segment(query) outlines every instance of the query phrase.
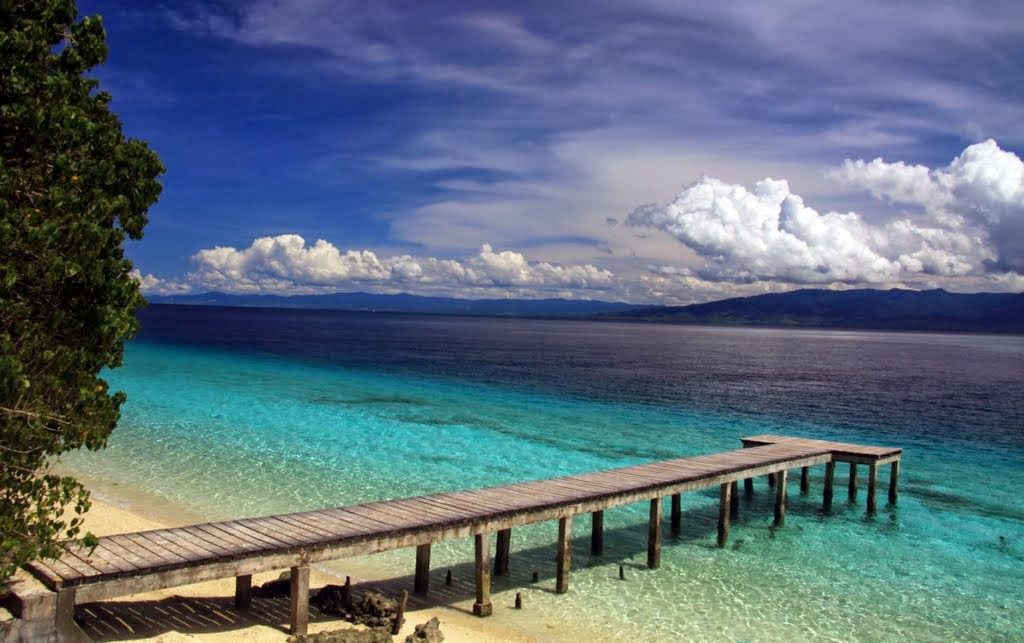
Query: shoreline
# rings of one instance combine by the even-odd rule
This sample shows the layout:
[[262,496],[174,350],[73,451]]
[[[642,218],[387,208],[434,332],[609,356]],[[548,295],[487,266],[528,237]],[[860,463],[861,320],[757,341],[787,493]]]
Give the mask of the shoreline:
[[[224,641],[279,642],[286,638],[287,599],[255,599],[251,615],[233,611],[234,584],[232,577],[219,580],[120,597],[85,607],[89,633],[100,640],[131,638],[137,641],[169,642],[174,641]],[[411,594],[402,629],[394,639],[402,642],[416,627],[437,616],[446,641],[459,643],[507,641],[521,643],[549,640],[568,640],[575,637],[563,631],[564,637],[553,637],[553,624],[530,623],[528,612],[496,609],[492,616],[482,619],[471,614],[472,597],[461,601],[458,597],[472,591],[471,582],[461,581],[450,587],[432,587],[430,596],[424,599]],[[111,489],[88,476],[76,475],[90,491],[93,505],[85,515],[84,530],[100,536],[186,525],[208,520],[193,511],[173,505],[132,489]],[[346,576],[350,574],[356,593],[371,590],[395,596],[409,584],[361,556],[311,566],[311,587],[315,589],[328,584],[343,584]],[[310,618],[309,634],[354,627],[336,616],[322,619]],[[254,586],[276,579],[280,572],[253,575]],[[531,626],[547,629],[547,635],[530,632]],[[190,618],[159,616],[187,612]]]

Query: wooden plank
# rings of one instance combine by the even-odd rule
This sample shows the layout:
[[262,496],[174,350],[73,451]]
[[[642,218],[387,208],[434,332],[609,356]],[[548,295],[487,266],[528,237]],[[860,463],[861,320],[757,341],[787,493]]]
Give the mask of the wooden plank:
[[136,532],[127,534],[115,535],[108,537],[112,542],[116,542],[124,547],[133,551],[141,558],[145,560],[155,567],[161,567],[166,565],[187,564],[189,561],[142,538]]
[[102,537],[101,541],[104,547],[120,556],[123,559],[135,565],[137,570],[145,570],[153,568],[152,562],[141,557],[132,550],[125,548],[118,542],[108,537]]
[[[283,543],[265,538],[252,530],[243,530],[240,526],[221,523],[193,525],[191,531],[197,537],[220,546],[227,551],[226,556],[236,556],[260,551],[271,547],[275,549],[285,547]],[[276,543],[273,547],[270,542]]]

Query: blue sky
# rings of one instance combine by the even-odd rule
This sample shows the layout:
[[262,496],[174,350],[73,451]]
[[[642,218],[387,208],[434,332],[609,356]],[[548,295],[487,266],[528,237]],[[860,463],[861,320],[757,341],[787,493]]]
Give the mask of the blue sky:
[[678,303],[800,287],[944,287],[954,290],[1024,290],[1024,65],[1024,5],[1019,3],[779,2],[694,3],[656,0],[633,2],[406,3],[257,0],[249,2],[81,2],[81,14],[102,13],[109,33],[110,61],[96,72],[130,136],[148,140],[168,167],[145,239],[128,248],[147,292],[324,292],[361,290],[477,297],[573,297]]

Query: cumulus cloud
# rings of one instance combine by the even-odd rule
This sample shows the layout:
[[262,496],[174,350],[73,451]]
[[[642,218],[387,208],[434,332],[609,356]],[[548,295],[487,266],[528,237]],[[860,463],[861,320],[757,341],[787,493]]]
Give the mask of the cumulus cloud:
[[485,243],[477,254],[459,260],[405,255],[380,258],[370,250],[341,250],[325,240],[318,240],[310,246],[300,235],[286,234],[255,239],[248,248],[218,247],[199,251],[193,257],[196,268],[186,279],[196,288],[240,293],[251,292],[301,293],[332,292],[345,288],[364,287],[388,291],[414,289],[418,292],[490,294],[512,294],[524,296],[573,290],[605,290],[613,285],[613,273],[590,265],[560,265],[543,262],[529,262],[522,254],[509,250],[497,252]]
[[128,274],[139,283],[140,290],[145,293],[162,295],[185,294],[190,293],[192,289],[189,284],[159,278],[151,274],[143,274],[139,269],[134,269]]
[[1024,162],[1015,154],[1001,149],[993,139],[967,148],[945,168],[932,169],[922,166],[886,162],[879,157],[870,162],[848,160],[832,175],[850,184],[865,188],[878,198],[922,208],[937,221],[951,228],[963,225],[974,226],[984,233],[995,254],[990,263],[991,270],[1024,272]]
[[891,284],[937,277],[956,278],[1002,273],[1008,283],[1024,266],[1024,165],[1014,154],[1001,150],[993,140],[971,146],[945,168],[936,169],[881,161],[849,161],[832,173],[836,178],[866,189],[877,198],[918,208],[874,225],[855,212],[818,212],[790,190],[786,180],[762,179],[751,189],[705,176],[683,190],[670,204],[639,206],[629,215],[628,224],[664,230],[701,255],[706,263],[698,272],[704,278],[731,281],[783,280],[797,284],[861,283]]

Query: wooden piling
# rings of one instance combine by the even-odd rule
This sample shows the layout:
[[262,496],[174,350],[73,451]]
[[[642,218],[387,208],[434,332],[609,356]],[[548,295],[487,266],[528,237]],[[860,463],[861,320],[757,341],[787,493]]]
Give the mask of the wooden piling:
[[744,478],[744,492],[747,497],[751,497],[754,493],[754,487],[752,478]]
[[603,552],[603,537],[604,533],[603,526],[604,511],[596,511],[591,514],[592,521],[591,528],[591,553],[594,555],[601,555]]
[[497,531],[496,546],[496,550],[494,564],[494,576],[507,576],[509,573],[510,548],[511,539],[511,528]]
[[420,595],[427,595],[429,590],[429,578],[431,554],[431,544],[428,543],[417,546],[416,551],[416,564],[414,582],[414,592]]
[[523,605],[522,596],[520,592],[517,592],[515,596],[514,609],[522,609]]
[[490,598],[491,587],[489,549],[489,533],[475,534],[475,579],[476,599],[473,605],[473,614],[479,617],[486,617],[492,614],[492,606]]
[[240,575],[235,577],[235,596],[234,600],[235,608],[239,610],[248,610],[251,605],[251,597],[252,575]]
[[888,500],[889,504],[894,506],[897,504],[898,496],[898,487],[900,464],[900,459],[892,460],[890,467],[890,477],[888,493]]
[[801,468],[800,489],[800,493],[804,495],[808,494],[810,486],[809,483],[809,475],[810,467],[805,466]]
[[407,607],[408,597],[409,595],[407,590],[403,590],[400,600],[398,609],[393,621],[390,632],[392,636],[397,636],[400,631],[405,619],[404,615]]
[[307,634],[309,615],[309,579],[310,569],[308,565],[290,568],[290,617],[291,623],[290,634],[298,636]]
[[730,524],[731,483],[725,483],[720,485],[720,507],[718,524],[717,547],[724,547],[728,539]]
[[652,569],[656,569],[660,566],[661,554],[661,536],[662,508],[662,501],[661,497],[650,499],[648,552],[647,561],[648,567]]
[[682,516],[681,503],[681,494],[676,493],[671,496],[671,533],[673,536],[677,536],[681,534],[681,520]]
[[775,486],[775,479],[773,474],[767,474],[765,477],[767,478],[767,482],[770,489],[771,488]]
[[556,593],[567,593],[569,585],[569,575],[571,564],[572,516],[567,516],[559,519],[556,579]]
[[730,516],[731,520],[737,520],[739,517],[739,503],[738,482],[735,481],[731,483],[730,496]]
[[446,586],[448,586],[452,585],[452,574],[451,570],[447,570],[445,582]]
[[867,508],[866,511],[868,515],[873,515],[876,511],[876,494],[877,472],[877,465],[874,463],[869,463],[868,468]]
[[857,464],[850,461],[849,466],[848,491],[848,499],[852,502],[856,500],[857,494]]
[[775,526],[782,526],[785,520],[786,500],[787,482],[788,474],[788,470],[781,470],[775,474],[776,478],[775,492],[774,523]]
[[58,590],[55,601],[55,640],[61,642],[67,641],[76,642],[90,640],[74,621],[74,614],[77,590],[73,587],[66,587]]
[[831,512],[833,500],[834,475],[835,469],[835,462],[830,460],[825,464],[825,472],[823,486],[823,512]]

